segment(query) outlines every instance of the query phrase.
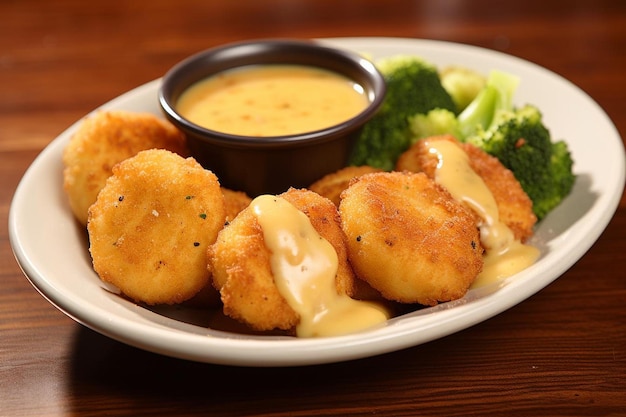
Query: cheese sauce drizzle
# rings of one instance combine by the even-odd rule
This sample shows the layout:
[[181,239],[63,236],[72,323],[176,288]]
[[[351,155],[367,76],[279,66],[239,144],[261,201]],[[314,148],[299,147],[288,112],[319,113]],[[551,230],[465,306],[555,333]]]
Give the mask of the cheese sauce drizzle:
[[524,269],[534,263],[539,255],[538,249],[520,242],[506,225],[500,221],[497,204],[493,195],[479,175],[474,172],[469,163],[469,158],[463,149],[454,143],[446,140],[426,141],[429,152],[437,156],[438,162],[435,174],[435,181],[448,190],[455,199],[468,205],[481,219],[479,226],[481,243],[485,249],[484,264],[483,269],[473,284],[474,287],[481,286],[512,275]]
[[304,337],[332,336],[358,331],[384,322],[391,316],[383,307],[377,304],[353,299],[346,295],[337,293],[335,282],[338,265],[338,258],[333,246],[315,230],[307,216],[282,197],[263,195],[253,199],[252,207],[263,232],[265,244],[271,252],[271,267],[275,283],[280,293],[300,316],[300,321],[296,329],[297,336]]

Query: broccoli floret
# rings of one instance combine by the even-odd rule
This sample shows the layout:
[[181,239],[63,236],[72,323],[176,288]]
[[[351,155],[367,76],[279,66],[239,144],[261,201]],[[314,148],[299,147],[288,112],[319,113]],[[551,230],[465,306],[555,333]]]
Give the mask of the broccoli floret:
[[549,176],[552,181],[553,192],[549,195],[544,195],[543,199],[537,201],[534,205],[534,210],[537,214],[539,218],[543,218],[550,211],[558,205],[572,190],[576,178],[573,172],[573,160],[567,144],[563,141],[557,141],[552,144],[552,153],[549,168],[550,171]]
[[425,114],[415,114],[409,118],[409,126],[411,134],[411,142],[413,143],[424,138],[446,134],[450,134],[457,138],[461,137],[458,125],[457,116],[449,110],[437,108],[432,110]]
[[391,111],[402,114],[407,117],[417,113],[425,113],[434,108],[444,108],[454,111],[455,107],[453,100],[441,83],[438,72],[435,66],[419,57],[408,55],[399,55],[379,60],[376,65],[384,77],[386,82],[387,92],[383,108],[384,112]]
[[527,105],[518,109],[497,111],[490,125],[486,128],[479,128],[476,133],[465,138],[466,142],[474,144],[488,153],[498,158],[503,165],[511,170],[525,191],[533,202],[533,210],[539,221],[551,210],[558,205],[571,190],[575,177],[572,171],[573,162],[566,144],[562,141],[553,143],[549,131],[543,123],[540,111],[532,105]]
[[465,67],[452,66],[444,69],[440,72],[441,83],[451,96],[456,104],[456,110],[458,114],[465,109],[476,97],[481,90],[485,87],[487,79],[483,74]]
[[449,110],[443,109],[435,109],[425,114],[417,114],[410,118],[410,125],[413,142],[426,137],[443,134],[450,134],[462,141],[468,136],[472,135],[479,129],[487,129],[493,121],[496,113],[502,110],[512,110],[512,98],[520,81],[516,76],[500,71],[493,70],[489,75],[484,86],[458,116]]
[[378,61],[376,66],[385,78],[387,90],[383,104],[377,113],[364,127],[357,140],[349,162],[353,165],[369,165],[387,170],[393,169],[396,159],[411,143],[411,133],[409,127],[409,117],[418,114],[424,114],[435,108],[443,108],[454,112],[456,108],[454,101],[442,85],[436,67],[420,58],[415,56],[397,55]]

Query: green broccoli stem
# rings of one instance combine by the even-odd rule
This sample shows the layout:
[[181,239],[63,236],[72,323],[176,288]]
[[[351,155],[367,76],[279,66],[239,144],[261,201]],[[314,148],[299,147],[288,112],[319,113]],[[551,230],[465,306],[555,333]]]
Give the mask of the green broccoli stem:
[[489,75],[485,86],[474,99],[457,117],[459,134],[461,135],[460,140],[463,140],[480,129],[488,129],[494,121],[496,112],[503,110],[512,110],[513,106],[512,103],[514,94],[519,84],[519,78],[511,74],[502,71],[492,70]]
[[483,128],[490,125],[493,120],[498,93],[497,89],[487,85],[477,96],[457,117],[458,127],[458,131],[462,137],[458,139],[463,139],[473,134],[479,126]]

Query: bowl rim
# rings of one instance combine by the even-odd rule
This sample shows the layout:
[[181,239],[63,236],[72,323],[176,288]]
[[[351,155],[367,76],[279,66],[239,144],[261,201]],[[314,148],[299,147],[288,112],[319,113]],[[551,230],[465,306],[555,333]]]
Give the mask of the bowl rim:
[[[314,40],[308,40],[281,38],[268,38],[228,43],[200,51],[175,64],[163,77],[158,90],[158,101],[164,115],[186,133],[206,142],[228,147],[241,148],[256,148],[306,146],[325,142],[347,135],[360,128],[375,115],[383,103],[386,93],[386,83],[383,76],[370,60],[354,52],[329,46]],[[368,97],[368,105],[356,115],[340,123],[316,130],[290,135],[256,137],[226,133],[203,127],[188,120],[179,114],[175,107],[176,101],[182,92],[198,81],[227,70],[248,66],[268,64],[305,65],[333,71],[354,80],[355,77],[342,72],[327,64],[334,61],[339,65],[350,66],[353,70],[361,73],[363,77],[358,81],[366,90]],[[182,82],[187,72],[191,72],[190,81]],[[210,64],[209,71],[201,65],[204,61]],[[363,85],[363,80],[367,80],[367,85]],[[250,58],[258,58],[250,62]],[[271,55],[279,53],[278,57]]]

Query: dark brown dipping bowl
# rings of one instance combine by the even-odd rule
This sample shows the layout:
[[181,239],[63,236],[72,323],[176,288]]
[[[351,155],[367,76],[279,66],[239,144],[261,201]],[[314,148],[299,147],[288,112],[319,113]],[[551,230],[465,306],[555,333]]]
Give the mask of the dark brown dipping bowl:
[[[354,142],[362,127],[375,113],[381,105],[386,91],[384,79],[371,62],[353,53],[324,46],[313,41],[277,40],[262,40],[258,41],[231,44],[204,51],[192,56],[176,65],[164,76],[159,93],[159,103],[167,119],[186,134],[191,152],[195,159],[218,176],[222,186],[235,190],[244,191],[252,197],[262,194],[278,194],[291,187],[306,187],[323,176],[345,166],[350,155]],[[252,137],[227,134],[204,128],[187,120],[177,113],[176,106],[180,95],[194,83],[223,71],[239,67],[260,64],[288,64],[312,66],[332,71],[347,77],[362,86],[370,104],[358,115],[340,124],[323,129],[290,136]]]

